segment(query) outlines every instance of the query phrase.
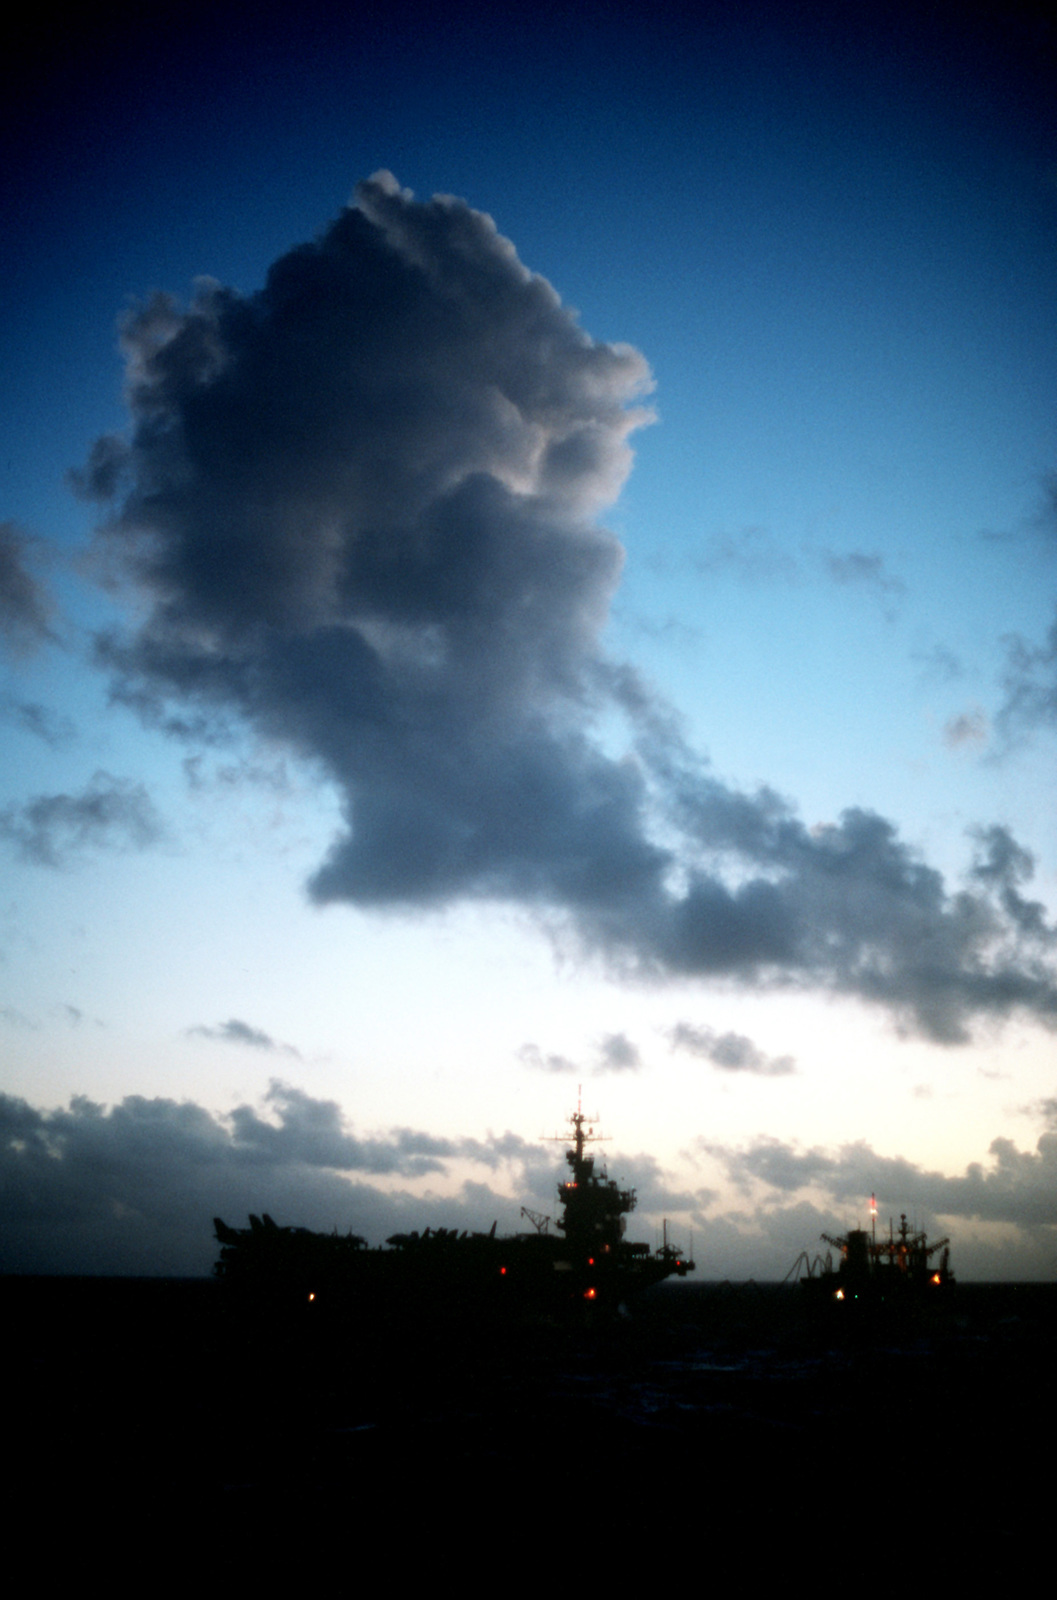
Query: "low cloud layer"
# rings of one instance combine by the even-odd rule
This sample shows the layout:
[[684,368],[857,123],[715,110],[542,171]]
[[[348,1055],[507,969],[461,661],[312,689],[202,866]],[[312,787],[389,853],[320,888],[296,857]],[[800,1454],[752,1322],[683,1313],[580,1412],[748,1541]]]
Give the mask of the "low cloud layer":
[[903,1212],[915,1227],[925,1227],[934,1241],[941,1235],[950,1237],[954,1270],[965,1279],[1051,1279],[1057,1259],[1057,1135],[1051,1103],[1047,1126],[1033,1150],[1023,1150],[1007,1137],[991,1141],[986,1162],[971,1162],[962,1174],[949,1175],[926,1169],[904,1158],[881,1155],[863,1140],[829,1150],[763,1136],[740,1148],[699,1141],[697,1149],[716,1163],[723,1177],[722,1211],[704,1214],[715,1201],[700,1198],[696,1218],[708,1275],[743,1274],[748,1259],[760,1275],[785,1277],[802,1253],[810,1260],[827,1251],[820,1235],[840,1235],[850,1227],[868,1227],[868,1199],[877,1196],[879,1230],[898,1225]]
[[[420,203],[380,173],[318,239],[283,256],[253,296],[203,281],[189,307],[157,294],[123,323],[131,433],[99,439],[76,484],[106,508],[101,538],[135,590],[142,624],[98,641],[116,695],[157,725],[194,738],[234,716],[325,773],[341,795],[346,826],[309,884],[316,901],[417,908],[474,898],[517,902],[626,975],[698,977],[829,990],[884,1007],[900,1026],[946,1042],[965,1041],[975,1020],[1023,1011],[1057,1025],[1052,929],[1014,914],[996,877],[949,887],[878,814],[858,809],[811,829],[773,792],[739,793],[717,779],[632,671],[605,658],[601,640],[624,552],[597,520],[624,483],[650,372],[637,351],[591,340],[544,279],[529,273],[489,219],[450,197]],[[874,556],[829,566],[831,578],[896,590]],[[597,730],[617,711],[628,732],[622,755]]]
[[[881,1212],[914,1213],[961,1220],[1057,1230],[1057,1132],[1049,1130],[1041,1135],[1034,1151],[1021,1151],[1008,1137],[992,1140],[987,1164],[973,1161],[962,1175],[950,1176],[926,1170],[904,1159],[880,1155],[862,1140],[835,1150],[802,1147],[773,1138],[763,1138],[740,1150],[708,1145],[709,1153],[723,1164],[729,1179],[745,1193],[759,1188],[790,1197],[821,1190],[836,1206],[863,1205],[870,1194],[876,1194]],[[1057,1231],[1051,1236],[1057,1250]]]

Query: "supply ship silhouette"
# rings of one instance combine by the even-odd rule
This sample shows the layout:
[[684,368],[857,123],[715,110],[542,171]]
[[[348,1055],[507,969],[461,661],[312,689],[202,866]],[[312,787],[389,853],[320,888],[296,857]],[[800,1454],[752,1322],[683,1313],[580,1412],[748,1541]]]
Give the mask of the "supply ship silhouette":
[[571,1145],[565,1156],[571,1175],[557,1186],[561,1212],[552,1235],[549,1219],[522,1207],[536,1231],[497,1238],[496,1223],[487,1234],[440,1228],[391,1236],[383,1248],[370,1249],[362,1237],[279,1226],[267,1215],[250,1217],[250,1228],[234,1229],[215,1217],[215,1233],[222,1250],[214,1271],[233,1297],[290,1313],[302,1310],[318,1317],[382,1317],[427,1311],[438,1316],[530,1317],[610,1314],[641,1291],[672,1276],[686,1277],[695,1263],[666,1239],[658,1250],[625,1239],[626,1217],[635,1209],[637,1193],[596,1172],[588,1147],[601,1137],[579,1107],[571,1117]]
[[[876,1230],[876,1198],[871,1197],[871,1232],[858,1228],[838,1236],[822,1234],[820,1240],[840,1251],[838,1266],[834,1269],[831,1256],[811,1263],[803,1253],[793,1271],[803,1265],[807,1268],[800,1280],[806,1291],[815,1301],[853,1308],[908,1307],[929,1299],[947,1298],[956,1281],[950,1267],[950,1241],[946,1237],[930,1243],[924,1230],[911,1229],[903,1212],[898,1233],[890,1221],[889,1238],[878,1240]],[[931,1258],[942,1251],[938,1264]]]

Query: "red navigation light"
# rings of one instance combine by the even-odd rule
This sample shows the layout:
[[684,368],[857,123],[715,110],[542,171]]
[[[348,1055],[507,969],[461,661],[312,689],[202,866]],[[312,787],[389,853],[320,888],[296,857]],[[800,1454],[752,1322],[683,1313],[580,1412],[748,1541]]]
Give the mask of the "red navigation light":
[[500,1275],[506,1275],[507,1270],[506,1266],[500,1266]]

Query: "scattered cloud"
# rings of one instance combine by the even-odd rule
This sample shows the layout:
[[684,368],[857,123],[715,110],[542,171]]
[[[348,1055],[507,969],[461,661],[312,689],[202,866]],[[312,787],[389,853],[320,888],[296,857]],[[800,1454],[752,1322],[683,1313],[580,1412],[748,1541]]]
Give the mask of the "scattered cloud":
[[[618,493],[631,464],[629,434],[649,418],[639,402],[651,383],[646,361],[628,346],[594,342],[486,217],[449,196],[422,203],[379,173],[318,239],[282,256],[254,296],[203,281],[189,307],[157,294],[123,323],[131,433],[99,439],[77,485],[106,509],[99,536],[137,593],[138,624],[97,643],[115,695],[156,724],[196,740],[236,718],[324,772],[340,796],[346,825],[308,885],[315,901],[420,908],[479,898],[517,903],[627,977],[719,977],[749,985],[812,987],[882,1006],[900,1028],[954,1044],[970,1038],[973,1022],[1023,1011],[1057,1025],[1057,985],[1048,930],[1017,919],[991,879],[950,887],[879,814],[859,808],[812,829],[772,790],[742,793],[721,782],[681,738],[674,718],[628,667],[607,659],[600,639],[622,566],[622,546],[597,520]],[[821,553],[830,578],[895,596],[902,588],[874,555]],[[617,754],[596,730],[623,714],[628,748]],[[772,560],[773,541],[743,535],[739,560],[755,544]]]
[[52,637],[49,621],[51,608],[44,586],[31,573],[27,557],[34,541],[11,521],[1,521],[0,526],[0,639],[12,653],[20,655],[28,652]]
[[1056,942],[1057,932],[1046,921],[1044,905],[1038,901],[1023,899],[1017,886],[1029,883],[1034,877],[1036,864],[1034,855],[1017,843],[1009,829],[998,825],[972,830],[979,847],[971,876],[997,899],[1009,923],[1023,930],[1026,935],[1042,944]]
[[943,729],[943,742],[948,748],[956,749],[968,746],[983,746],[987,742],[989,735],[989,725],[987,717],[981,708],[975,707],[948,719]]
[[[1002,684],[1004,699],[996,720],[996,726],[1009,742],[1041,730],[1057,728],[1057,610],[1043,643],[1036,643],[1016,634],[1005,637],[1006,661]],[[1057,472],[1051,472],[1042,479],[1040,504],[1034,520],[1035,531],[1040,533],[1050,549],[1057,548]]]
[[1009,740],[1044,729],[1057,727],[1057,618],[1047,632],[1045,644],[1035,645],[1019,636],[1006,637],[1006,663],[1003,681],[1004,700],[996,718],[996,725]]
[[98,770],[81,794],[41,795],[23,803],[0,809],[0,838],[11,840],[24,860],[51,867],[64,866],[74,855],[89,849],[143,849],[156,842],[163,834],[161,820],[143,785]]
[[1048,1129],[1057,1133],[1057,1097],[1049,1097],[1040,1102],[1037,1108],[1037,1112],[1044,1120]]
[[630,1071],[637,1071],[642,1065],[641,1057],[637,1046],[622,1032],[605,1035],[600,1042],[598,1063],[595,1069],[596,1073],[608,1073]]
[[557,1074],[572,1074],[578,1070],[575,1064],[566,1057],[553,1053],[545,1053],[534,1042],[527,1042],[515,1052],[522,1064],[531,1068]]
[[966,674],[965,664],[957,654],[944,645],[936,645],[926,650],[914,651],[912,658],[920,664],[922,681],[928,684],[947,684],[963,679]]
[[667,1032],[671,1048],[684,1051],[729,1072],[741,1072],[764,1076],[787,1076],[797,1071],[795,1059],[788,1055],[773,1057],[765,1053],[749,1037],[730,1031],[719,1033],[709,1027],[700,1027],[681,1021]]
[[698,572],[708,575],[728,573],[748,583],[797,582],[802,578],[802,570],[798,561],[770,529],[762,527],[748,527],[733,533],[714,534],[706,538],[695,554],[692,563]]
[[543,1052],[535,1043],[526,1043],[517,1052],[518,1059],[531,1068],[558,1074],[603,1075],[608,1073],[640,1070],[642,1059],[637,1046],[622,1031],[605,1035],[597,1042],[593,1064],[586,1067],[580,1065],[559,1054]]
[[53,748],[68,744],[74,737],[76,732],[75,725],[69,717],[37,702],[19,701],[7,696],[0,696],[0,716],[3,720],[32,734]]
[[908,592],[904,581],[887,570],[884,558],[881,554],[858,551],[835,551],[823,546],[803,544],[795,555],[771,529],[751,526],[732,533],[714,534],[705,538],[692,559],[696,572],[707,575],[730,575],[750,584],[770,583],[799,584],[817,572],[841,587],[853,586],[872,592],[883,600],[888,610]]
[[842,587],[855,586],[872,591],[884,601],[889,615],[893,614],[893,604],[907,594],[907,588],[904,581],[886,570],[884,559],[880,554],[853,551],[838,552],[822,549],[817,555],[831,580]]
[[17,1008],[6,1006],[0,1006],[0,1017],[9,1025],[20,1029],[24,1028],[34,1030],[38,1028],[39,1024],[33,1021]]
[[208,769],[201,754],[185,757],[182,767],[189,790],[196,793],[209,791],[228,792],[245,786],[268,791],[278,796],[288,796],[294,792],[286,761],[262,762],[243,759],[231,762],[218,762]]

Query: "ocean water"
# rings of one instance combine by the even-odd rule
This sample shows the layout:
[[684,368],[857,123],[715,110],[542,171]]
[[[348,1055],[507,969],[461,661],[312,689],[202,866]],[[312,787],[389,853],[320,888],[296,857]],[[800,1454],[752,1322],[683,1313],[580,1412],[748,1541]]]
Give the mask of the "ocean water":
[[1057,1416],[1057,1285],[959,1285],[942,1313],[879,1322],[815,1316],[796,1286],[673,1283],[652,1290],[628,1317],[578,1328],[437,1326],[427,1307],[394,1329],[365,1310],[357,1324],[283,1323],[232,1313],[214,1283],[155,1280],[0,1279],[0,1306],[11,1352],[7,1439],[21,1479],[66,1516],[94,1521],[117,1505],[140,1527],[193,1519],[244,1530],[243,1559],[276,1537],[276,1507],[288,1536],[315,1525],[331,1534],[352,1515],[396,1527],[415,1505],[461,1519],[470,1506],[491,1517],[536,1505],[566,1528],[573,1513],[615,1524],[638,1517],[674,1517],[686,1537],[765,1544],[769,1559],[813,1528],[868,1533],[897,1506],[921,1528],[940,1522],[1000,1541],[1039,1531],[1031,1509],[1050,1483],[1048,1450]]

